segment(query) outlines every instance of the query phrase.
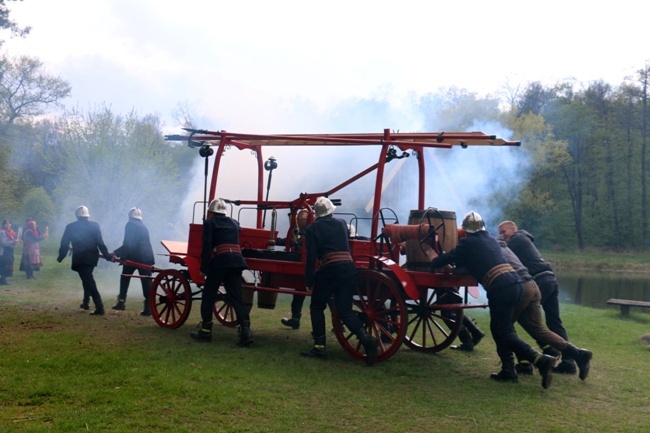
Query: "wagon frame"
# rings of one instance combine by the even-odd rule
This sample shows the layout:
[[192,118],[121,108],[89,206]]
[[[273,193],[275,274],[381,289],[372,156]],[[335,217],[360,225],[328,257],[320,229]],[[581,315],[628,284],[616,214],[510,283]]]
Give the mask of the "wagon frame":
[[[341,134],[266,135],[187,129],[187,135],[167,135],[165,140],[185,142],[205,159],[204,216],[206,204],[216,197],[222,156],[233,148],[250,151],[257,160],[257,197],[251,200],[224,198],[231,206],[231,217],[233,207],[251,206],[256,213],[254,227],[241,226],[240,245],[251,274],[243,282],[243,290],[251,296],[255,291],[260,296],[284,294],[311,296],[304,288],[305,247],[299,253],[291,238],[296,226],[296,213],[303,208],[308,210],[313,221],[313,204],[319,196],[331,197],[342,189],[370,173],[375,172],[370,238],[350,238],[350,249],[358,274],[353,301],[353,309],[360,317],[367,332],[379,340],[378,361],[383,361],[394,355],[403,343],[413,350],[425,352],[437,352],[449,346],[457,336],[462,323],[464,310],[470,308],[485,308],[486,304],[470,303],[468,295],[477,296],[477,283],[471,276],[442,271],[431,272],[420,267],[409,268],[408,258],[405,266],[399,266],[400,242],[416,243],[423,250],[430,248],[443,253],[444,237],[451,235],[445,222],[436,217],[437,208],[425,208],[425,166],[424,149],[481,146],[519,146],[519,142],[508,141],[480,132],[395,133],[385,128],[383,133]],[[269,170],[269,186],[272,169],[264,163],[263,150],[279,146],[330,146],[338,148],[349,146],[373,146],[380,149],[377,162],[348,179],[325,191],[301,193],[291,201],[273,201],[264,198],[264,172]],[[203,225],[191,222],[187,242],[162,240],[162,244],[168,252],[170,262],[179,265],[180,269],[150,268],[157,273],[153,281],[149,300],[153,318],[162,328],[179,328],[190,315],[192,301],[201,299],[204,277],[199,273]],[[412,155],[417,158],[417,208],[422,215],[419,222],[408,221],[405,239],[395,235],[402,226],[393,210],[381,207],[385,166],[392,161]],[[341,346],[355,359],[366,359],[361,347],[350,331],[342,326],[334,307],[332,313],[333,330]],[[221,287],[214,311],[219,322],[226,326],[236,326],[236,318]],[[290,224],[283,245],[276,245],[279,238],[274,219],[278,210],[289,210]],[[214,155],[212,175],[208,186],[209,158]],[[271,229],[265,229],[266,211],[271,213]]]

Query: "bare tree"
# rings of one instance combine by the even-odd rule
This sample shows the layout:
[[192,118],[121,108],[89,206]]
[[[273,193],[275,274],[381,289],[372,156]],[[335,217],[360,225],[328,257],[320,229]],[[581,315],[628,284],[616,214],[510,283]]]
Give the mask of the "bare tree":
[[35,116],[43,114],[51,105],[60,106],[59,101],[70,95],[71,89],[69,83],[60,78],[48,75],[44,70],[42,62],[36,58],[25,56],[13,59],[3,56],[0,60],[0,136],[4,135],[9,127],[19,118],[23,116]]

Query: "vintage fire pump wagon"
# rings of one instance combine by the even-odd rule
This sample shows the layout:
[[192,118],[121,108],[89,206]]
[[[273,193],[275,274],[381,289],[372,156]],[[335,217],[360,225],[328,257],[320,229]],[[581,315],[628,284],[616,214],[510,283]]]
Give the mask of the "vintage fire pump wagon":
[[[297,235],[297,212],[308,209],[310,223],[314,218],[312,207],[319,195],[335,199],[338,192],[368,175],[374,174],[374,189],[368,192],[368,199],[372,199],[372,212],[364,219],[371,232],[364,236],[351,236],[349,244],[358,274],[352,308],[363,322],[367,332],[379,340],[378,362],[389,358],[404,344],[415,351],[436,352],[448,347],[458,334],[465,309],[485,307],[482,303],[470,303],[468,295],[476,290],[477,283],[471,276],[445,271],[430,272],[425,251],[432,248],[438,252],[448,251],[457,244],[458,231],[455,213],[428,206],[425,202],[425,150],[478,146],[519,146],[519,142],[511,142],[479,132],[397,133],[385,130],[381,133],[351,134],[262,135],[188,129],[186,135],[166,136],[167,141],[185,141],[205,159],[205,186],[202,219],[208,202],[221,196],[231,206],[230,216],[239,220],[243,210],[254,213],[253,224],[241,224],[240,245],[249,268],[242,286],[250,305],[256,292],[259,307],[273,308],[278,294],[309,296],[304,283],[306,248],[298,248],[304,239]],[[343,149],[350,146],[367,146],[376,151],[376,161],[361,172],[322,191],[296,193],[295,199],[285,201],[271,201],[264,197],[265,171],[269,184],[275,161],[271,158],[266,160],[263,153],[282,146],[305,150],[316,147]],[[177,328],[184,324],[190,314],[192,302],[201,298],[204,279],[199,273],[202,241],[202,220],[190,224],[187,242],[162,240],[171,261],[179,267],[170,269],[151,268],[156,272],[151,291],[150,303],[153,319],[162,327]],[[417,159],[417,198],[404,225],[389,203],[381,203],[386,166],[408,155]],[[224,197],[219,194],[219,184],[233,179],[220,179],[223,155],[237,150],[252,153],[255,161],[254,170],[246,174],[247,178],[256,177],[257,189],[254,197]],[[361,360],[366,357],[352,333],[343,327],[334,308],[332,322],[337,340],[350,355]],[[219,296],[215,306],[216,318],[224,326],[235,326],[235,315],[225,296]],[[337,207],[335,215],[349,222],[352,234],[364,217],[348,214],[343,203]],[[289,226],[285,235],[276,229],[277,215],[289,214]],[[406,263],[399,265],[400,250],[406,250]],[[213,156],[212,174],[208,184],[209,160]],[[265,227],[270,216],[270,228]]]

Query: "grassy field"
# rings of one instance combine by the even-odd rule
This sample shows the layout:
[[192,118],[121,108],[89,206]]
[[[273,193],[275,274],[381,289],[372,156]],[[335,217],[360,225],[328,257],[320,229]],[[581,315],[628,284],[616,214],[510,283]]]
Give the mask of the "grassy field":
[[[197,302],[187,323],[177,330],[163,329],[139,315],[142,300],[138,281],[132,283],[125,312],[109,310],[117,295],[119,266],[106,263],[95,271],[108,315],[94,318],[78,308],[82,292],[78,275],[69,269],[69,259],[58,265],[49,254],[37,280],[27,280],[18,272],[0,292],[0,432],[134,432],[438,432],[645,432],[650,424],[650,391],[648,385],[649,347],[638,340],[650,330],[650,315],[636,312],[624,319],[617,309],[594,309],[564,304],[563,317],[572,341],[595,352],[589,379],[555,375],[551,389],[543,390],[539,376],[522,377],[518,384],[494,383],[487,376],[500,368],[492,339],[486,338],[472,354],[445,350],[438,354],[423,354],[404,347],[392,358],[371,368],[351,358],[338,344],[333,335],[328,339],[330,358],[326,361],[300,358],[299,351],[311,345],[308,321],[297,332],[281,327],[279,320],[289,309],[290,296],[280,296],[276,310],[252,309],[252,324],[256,342],[250,349],[237,348],[235,329],[216,327],[212,344],[192,342],[188,334],[199,320]],[[471,311],[483,329],[488,330],[488,311]]]

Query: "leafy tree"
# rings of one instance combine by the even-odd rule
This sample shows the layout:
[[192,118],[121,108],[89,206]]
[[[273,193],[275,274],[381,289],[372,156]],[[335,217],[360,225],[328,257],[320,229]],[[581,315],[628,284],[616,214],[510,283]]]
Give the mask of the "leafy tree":
[[22,214],[27,218],[34,218],[41,227],[43,227],[48,224],[54,214],[54,206],[49,196],[46,192],[44,188],[41,187],[35,188],[29,191],[25,196],[22,207]]
[[139,117],[134,111],[125,116],[115,115],[109,108],[103,107],[93,112],[83,113],[75,111],[69,113],[58,122],[46,150],[47,170],[53,177],[55,185],[54,198],[61,212],[72,217],[75,208],[82,204],[89,207],[92,218],[109,228],[104,230],[107,244],[116,247],[121,240],[127,212],[132,207],[140,207],[152,232],[163,231],[166,224],[173,221],[186,186],[179,178],[178,165],[171,147],[164,141],[159,118],[152,116]]

